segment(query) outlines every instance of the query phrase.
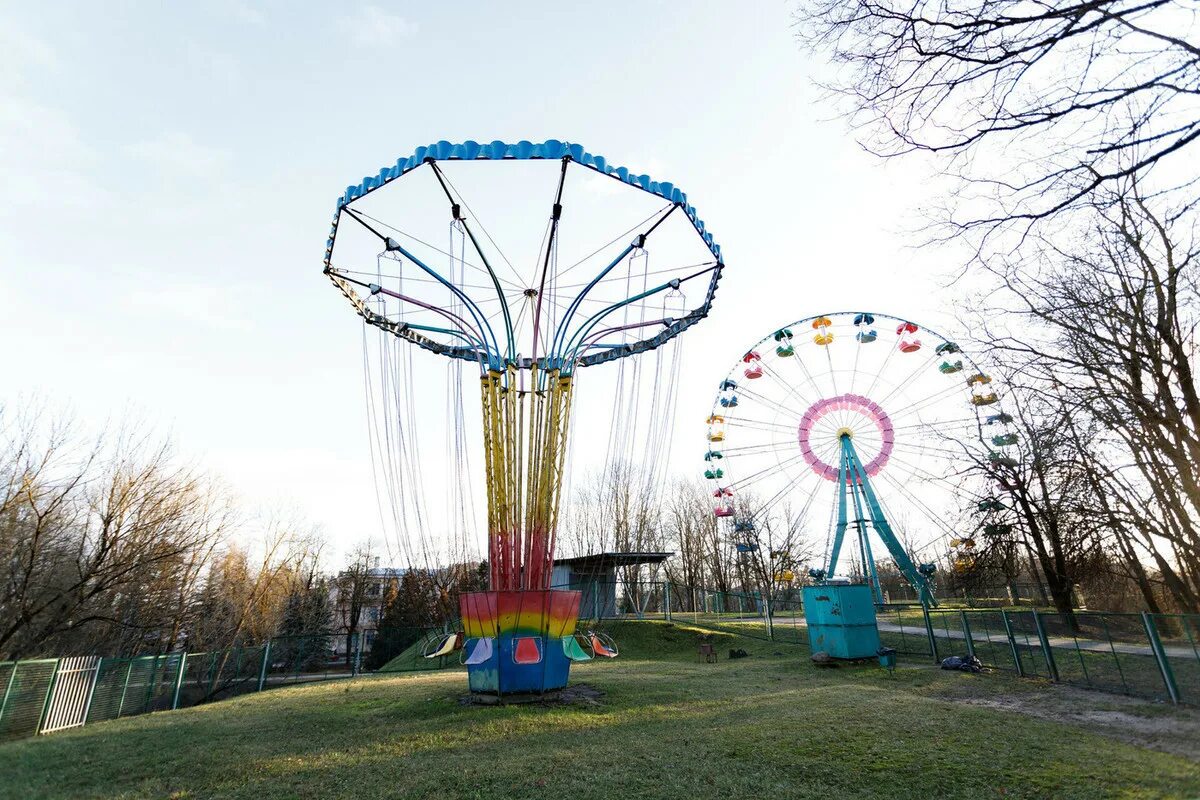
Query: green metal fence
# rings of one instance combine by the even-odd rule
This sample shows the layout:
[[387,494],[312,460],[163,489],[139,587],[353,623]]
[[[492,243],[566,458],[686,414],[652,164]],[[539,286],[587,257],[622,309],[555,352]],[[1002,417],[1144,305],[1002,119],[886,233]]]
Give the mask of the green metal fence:
[[[265,644],[203,652],[183,652],[135,657],[42,659],[0,663],[0,741],[22,738],[72,727],[163,710],[178,709],[295,683],[348,678],[360,673],[364,654],[355,646],[349,659],[333,660],[329,636],[276,637]],[[453,659],[424,659],[417,655],[389,664],[388,672],[438,669],[458,665]]]
[[[1054,613],[1025,608],[939,608],[926,610],[918,605],[886,605],[878,611],[878,621],[881,643],[912,659],[939,661],[949,655],[974,656],[990,668],[1087,688],[1168,702],[1200,705],[1200,615],[1092,612]],[[806,644],[808,637],[798,591],[785,591],[768,600],[756,592],[723,591],[658,582],[592,582],[573,587],[585,592],[581,615],[586,624],[598,624],[607,619],[664,619],[765,640]]]
[[58,663],[57,658],[30,661],[0,663],[0,685],[5,687],[3,696],[0,700],[0,742],[34,735],[38,732],[51,690]]
[[[1174,703],[1200,705],[1200,615],[1096,612],[1052,613],[1026,609],[958,609],[885,606],[877,613],[881,642],[908,658],[932,663],[950,655],[974,655],[990,668],[1093,689]],[[262,645],[205,652],[161,654],[131,658],[45,659],[0,663],[0,741],[32,736],[44,731],[210,702],[283,685],[351,677],[361,672],[362,648],[355,648],[349,659],[333,661],[329,636],[278,637]],[[592,588],[581,609],[581,625],[601,625],[608,619],[660,619],[772,641],[807,644],[808,636],[798,592],[765,599],[758,593],[719,591],[654,581]],[[455,658],[423,659],[429,637],[442,635],[442,628],[413,630],[401,652],[379,668],[380,672],[427,671],[459,666]],[[65,678],[56,697],[58,676]]]

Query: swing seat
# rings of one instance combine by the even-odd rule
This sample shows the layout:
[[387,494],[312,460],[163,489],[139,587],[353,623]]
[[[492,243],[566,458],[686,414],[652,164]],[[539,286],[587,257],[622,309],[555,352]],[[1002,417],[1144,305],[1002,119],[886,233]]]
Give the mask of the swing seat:
[[437,648],[423,657],[428,658],[433,658],[447,655],[459,649],[462,645],[462,633],[452,633],[444,637],[440,642]]
[[590,640],[594,655],[607,658],[616,658],[618,654],[617,648],[610,638],[607,643],[601,639],[602,634],[591,633]]
[[513,654],[514,662],[518,664],[536,664],[541,662],[542,658],[542,654],[536,637],[522,637],[515,640],[515,646]]
[[490,637],[479,638],[463,663],[470,666],[484,663],[492,658],[494,651],[494,639]]
[[591,660],[592,656],[587,653],[582,647],[576,637],[573,635],[562,640],[562,644],[564,653],[568,659],[574,662],[578,662]]

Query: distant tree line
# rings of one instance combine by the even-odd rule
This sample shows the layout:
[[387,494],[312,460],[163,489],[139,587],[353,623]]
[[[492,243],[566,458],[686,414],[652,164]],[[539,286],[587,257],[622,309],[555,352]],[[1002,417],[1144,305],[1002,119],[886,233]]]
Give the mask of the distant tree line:
[[277,635],[328,635],[332,625],[331,584],[320,570],[321,543],[311,526],[282,515],[248,515],[239,510],[228,492],[212,479],[178,462],[169,445],[128,424],[92,438],[35,406],[20,409],[0,408],[0,660],[51,654],[137,655],[178,650],[212,650],[255,644]]

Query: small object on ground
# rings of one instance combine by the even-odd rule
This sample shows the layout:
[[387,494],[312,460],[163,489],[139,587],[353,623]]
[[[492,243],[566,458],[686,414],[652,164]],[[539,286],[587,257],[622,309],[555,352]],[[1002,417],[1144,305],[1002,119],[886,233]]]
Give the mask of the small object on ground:
[[893,675],[896,665],[897,656],[894,648],[880,646],[877,652],[877,656],[881,667],[887,669],[889,675]]
[[836,661],[828,652],[822,651],[818,651],[812,654],[811,659],[815,666],[827,667],[836,666]]
[[739,648],[735,649],[730,649],[729,654],[729,659],[738,659],[748,657],[749,654],[744,649]]
[[967,655],[963,657],[955,656],[950,656],[942,660],[941,665],[941,669],[946,670],[954,670],[975,673],[982,672],[983,666],[977,657]]
[[698,656],[706,663],[717,663],[717,658],[714,645],[709,641],[701,641],[698,646]]

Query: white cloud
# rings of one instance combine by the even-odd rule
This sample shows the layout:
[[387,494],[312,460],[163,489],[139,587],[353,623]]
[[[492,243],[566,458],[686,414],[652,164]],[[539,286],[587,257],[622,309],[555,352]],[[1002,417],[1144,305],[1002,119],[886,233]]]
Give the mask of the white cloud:
[[248,288],[222,284],[206,284],[195,282],[164,284],[160,281],[155,287],[141,286],[122,295],[122,303],[128,311],[163,318],[194,323],[208,328],[225,331],[242,331],[251,329],[253,312]]
[[187,47],[187,58],[192,68],[197,75],[208,81],[225,86],[231,86],[239,82],[243,76],[240,64],[237,58],[228,53],[201,46],[191,41]]
[[130,156],[143,161],[165,174],[195,177],[212,177],[222,171],[231,160],[231,154],[225,150],[204,145],[195,141],[190,135],[175,130],[151,140],[145,140],[127,146],[126,151]]
[[55,68],[58,64],[57,54],[48,43],[32,35],[8,26],[0,26],[0,81],[11,88],[30,68]]
[[95,180],[96,153],[85,140],[75,122],[64,112],[16,95],[7,95],[0,89],[0,184],[8,190],[5,204],[0,205],[0,220],[7,221],[24,210],[53,208],[59,211],[102,206],[111,201],[111,192]]
[[418,25],[402,17],[388,12],[374,5],[366,5],[350,16],[339,20],[339,28],[357,44],[365,46],[375,46],[391,44],[416,33]]
[[264,25],[267,20],[266,14],[261,10],[245,2],[237,2],[236,0],[230,4],[230,11],[233,17],[245,23],[255,25]]

